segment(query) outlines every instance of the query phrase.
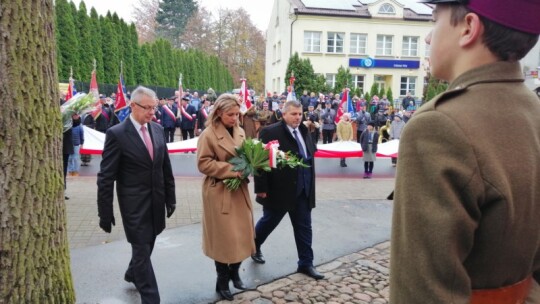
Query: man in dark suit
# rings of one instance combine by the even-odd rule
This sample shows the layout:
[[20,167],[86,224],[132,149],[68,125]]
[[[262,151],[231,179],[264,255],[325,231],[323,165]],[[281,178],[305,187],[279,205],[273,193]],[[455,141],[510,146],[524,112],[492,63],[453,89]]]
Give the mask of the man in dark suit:
[[174,142],[174,134],[176,129],[177,111],[178,111],[177,107],[172,99],[168,99],[166,104],[161,107],[161,125],[163,125],[166,142]]
[[181,102],[182,105],[180,109],[181,113],[180,112],[181,121],[180,126],[182,134],[183,140],[187,140],[189,135],[189,139],[194,138],[194,130],[197,118],[197,111],[194,106],[189,104],[190,98],[184,95]]
[[205,98],[202,100],[202,104],[200,109],[198,113],[198,122],[197,120],[198,128],[198,134],[200,134],[205,128],[205,124],[210,113],[210,101]]
[[134,283],[141,296],[142,303],[160,303],[160,298],[157,284],[150,259],[157,235],[165,229],[165,216],[170,217],[175,209],[175,184],[168,152],[165,141],[163,128],[158,124],[151,121],[157,105],[155,92],[145,87],[138,87],[132,94],[132,100],[130,106],[132,111],[128,119],[117,125],[107,130],[100,171],[97,178],[98,192],[98,214],[100,218],[100,226],[105,232],[110,233],[115,221],[113,214],[113,189],[116,181],[117,196],[127,241],[132,245],[132,257],[128,268],[125,274],[125,281]]
[[279,149],[286,152],[290,151],[302,159],[310,167],[304,168],[278,168],[255,177],[255,184],[256,200],[263,205],[263,215],[256,225],[256,253],[251,256],[256,263],[265,263],[260,247],[288,212],[293,228],[299,260],[297,271],[305,274],[315,279],[325,278],[313,266],[311,211],[315,206],[315,188],[314,155],[316,147],[308,133],[307,129],[302,123],[302,105],[296,101],[288,101],[283,108],[283,120],[262,129],[260,133],[260,139],[265,143],[277,139],[280,145]]

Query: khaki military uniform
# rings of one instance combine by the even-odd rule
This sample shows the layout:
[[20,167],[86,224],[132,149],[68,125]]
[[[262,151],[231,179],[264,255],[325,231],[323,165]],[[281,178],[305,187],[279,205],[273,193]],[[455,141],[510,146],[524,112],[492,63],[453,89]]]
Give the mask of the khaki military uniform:
[[391,246],[390,303],[468,303],[473,289],[491,289],[514,284],[534,273],[536,280],[540,279],[540,103],[537,96],[525,87],[519,63],[497,62],[468,71],[452,82],[447,90],[420,108],[404,129],[400,142],[395,194]]

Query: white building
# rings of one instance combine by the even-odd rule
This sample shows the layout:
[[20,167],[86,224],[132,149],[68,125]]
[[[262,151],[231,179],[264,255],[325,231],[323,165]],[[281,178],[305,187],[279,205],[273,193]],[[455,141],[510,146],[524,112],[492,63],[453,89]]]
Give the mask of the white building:
[[309,58],[316,73],[325,75],[328,84],[333,87],[338,68],[342,66],[349,69],[355,80],[351,87],[360,87],[368,93],[373,83],[377,82],[386,89],[391,87],[395,98],[405,95],[407,91],[412,91],[413,96],[421,97],[428,64],[427,58],[429,51],[424,39],[432,28],[431,20],[432,8],[426,4],[418,3],[413,0],[275,0],[267,33],[265,86],[267,90],[281,92],[285,90],[285,73],[289,59],[296,51],[303,58]]

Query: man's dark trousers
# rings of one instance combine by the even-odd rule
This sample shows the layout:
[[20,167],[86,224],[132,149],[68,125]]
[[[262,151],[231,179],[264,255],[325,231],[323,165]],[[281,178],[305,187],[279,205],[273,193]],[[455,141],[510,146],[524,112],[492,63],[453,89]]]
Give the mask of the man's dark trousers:
[[164,127],[165,138],[167,143],[172,142],[174,142],[174,135],[176,128],[177,127]]
[[131,243],[132,249],[132,258],[126,273],[126,277],[130,277],[135,285],[140,294],[141,298],[143,304],[149,303],[160,303],[160,299],[158,287],[151,261],[150,257],[154,247],[155,239],[152,242],[144,244],[139,244]]
[[[313,266],[312,234],[311,215],[311,209],[307,198],[303,190],[297,199],[297,203],[294,209],[288,212],[293,228],[296,245],[299,259],[298,264],[299,267],[306,267]],[[260,248],[272,231],[276,228],[287,212],[287,211],[274,210],[263,206],[263,215],[256,225],[256,236],[255,243],[257,248]]]

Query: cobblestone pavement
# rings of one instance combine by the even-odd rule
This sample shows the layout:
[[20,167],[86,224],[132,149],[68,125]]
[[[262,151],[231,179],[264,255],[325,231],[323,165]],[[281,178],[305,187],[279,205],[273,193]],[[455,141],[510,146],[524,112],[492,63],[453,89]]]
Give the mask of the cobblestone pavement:
[[325,279],[317,281],[302,274],[296,273],[269,283],[258,286],[256,290],[236,294],[233,301],[219,301],[218,304],[228,303],[249,304],[280,304],[287,303],[310,304],[336,304],[340,303],[347,304],[383,304],[388,303],[389,295],[389,285],[388,281],[389,267],[389,256],[390,242],[385,242],[343,257],[316,268],[325,275]]

